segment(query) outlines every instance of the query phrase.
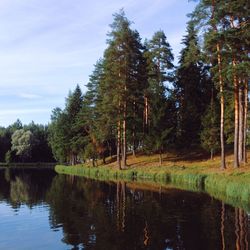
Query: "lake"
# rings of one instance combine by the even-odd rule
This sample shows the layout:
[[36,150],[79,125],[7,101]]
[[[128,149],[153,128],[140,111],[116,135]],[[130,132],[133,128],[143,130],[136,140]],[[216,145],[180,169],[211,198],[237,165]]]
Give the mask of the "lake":
[[239,208],[235,208],[213,198],[206,194],[180,190],[172,188],[164,188],[130,182],[102,182],[84,178],[56,174],[53,170],[37,169],[0,169],[0,249],[10,250],[15,249],[31,250],[38,249],[89,249],[112,250],[131,250],[138,249],[159,250],[182,249],[198,250],[235,249],[249,249],[250,231],[250,214]]

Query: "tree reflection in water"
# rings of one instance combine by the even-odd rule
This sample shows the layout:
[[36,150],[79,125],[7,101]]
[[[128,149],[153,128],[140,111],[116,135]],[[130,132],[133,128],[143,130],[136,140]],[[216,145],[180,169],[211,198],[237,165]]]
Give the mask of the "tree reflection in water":
[[248,217],[246,213],[241,209],[239,208],[235,208],[235,228],[236,240],[235,249],[240,250],[247,250],[249,249],[248,238]]
[[45,199],[45,195],[49,189],[53,178],[56,174],[52,170],[36,169],[14,169],[8,168],[4,170],[0,170],[0,199],[5,201],[18,211],[18,208],[23,204],[29,206],[30,208],[44,201]]
[[72,249],[108,249],[113,250],[148,249],[152,250],[165,249],[227,249],[237,249],[244,250],[249,248],[249,218],[246,212],[239,208],[234,208],[207,195],[173,189],[168,189],[161,187],[152,187],[131,182],[127,183],[123,181],[113,182],[100,182],[88,179],[71,176],[57,175],[50,171],[5,170],[0,172],[0,200],[10,204],[15,210],[22,204],[26,204],[31,209],[41,203],[46,203],[49,207],[49,222],[52,231],[63,230],[62,242]]
[[75,247],[87,249],[235,249],[235,244],[239,245],[239,249],[248,249],[249,228],[246,214],[241,208],[237,219],[237,230],[235,231],[232,221],[236,219],[235,214],[235,209],[206,195],[172,189],[159,188],[157,192],[143,189],[125,181],[111,182],[98,182],[93,180],[69,176],[55,176],[52,186],[47,196],[47,200],[51,208],[51,222],[53,229],[58,225],[62,225],[64,232],[64,242]]

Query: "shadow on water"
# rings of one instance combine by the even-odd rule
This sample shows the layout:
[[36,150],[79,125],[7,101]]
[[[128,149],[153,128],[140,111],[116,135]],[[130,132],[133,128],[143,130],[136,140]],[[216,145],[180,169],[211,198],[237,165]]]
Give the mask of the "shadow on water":
[[48,203],[49,211],[48,221],[51,231],[57,232],[62,231],[61,240],[67,249],[106,249],[113,250],[148,249],[152,250],[157,249],[203,249],[238,249],[242,250],[249,249],[250,227],[250,216],[244,210],[227,205],[205,194],[159,187],[153,190],[145,190],[125,181],[109,182],[97,181],[80,177],[57,175],[52,170],[6,170],[0,172],[0,206],[2,202],[10,204],[16,210],[22,204],[28,205],[31,209],[40,203]]

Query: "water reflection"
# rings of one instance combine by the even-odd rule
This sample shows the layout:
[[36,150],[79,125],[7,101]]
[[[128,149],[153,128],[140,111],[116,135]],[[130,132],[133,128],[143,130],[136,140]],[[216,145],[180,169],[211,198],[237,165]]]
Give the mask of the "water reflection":
[[[24,204],[28,205],[31,209],[41,204],[48,203],[48,222],[53,233],[60,233],[60,243],[55,236],[53,247],[58,244],[58,248],[54,247],[52,249],[61,249],[59,244],[63,243],[66,249],[108,249],[112,250],[141,249],[193,249],[214,249],[238,249],[242,250],[249,249],[250,223],[247,213],[239,208],[235,208],[216,200],[205,194],[200,194],[172,189],[143,187],[135,183],[117,182],[100,182],[72,176],[56,175],[49,170],[43,171],[32,170],[26,171],[22,170],[14,171],[6,170],[0,172],[0,201],[10,205],[15,209]],[[5,228],[0,225],[0,231]],[[21,219],[19,223],[24,223]]]
[[[66,176],[58,176],[54,178],[51,190],[53,192],[47,197],[50,201],[53,225],[62,224],[64,232],[64,242],[75,247],[80,247],[99,249],[234,249],[237,243],[240,249],[249,249],[247,244],[249,235],[249,226],[247,222],[238,227],[239,241],[236,236],[234,227],[231,221],[235,219],[235,209],[206,195],[180,191],[159,189],[159,192],[142,190],[129,183],[122,182],[112,183],[97,182],[92,180]],[[241,216],[247,216],[243,210],[240,210]],[[55,193],[59,196],[55,199]],[[244,235],[244,246],[242,239]],[[239,219],[239,222],[244,220]]]
[[247,233],[248,231],[248,217],[246,213],[241,209],[239,208],[235,208],[235,225],[236,243],[235,248],[238,250],[244,249],[248,250],[249,248]]
[[45,200],[45,196],[50,187],[53,178],[56,174],[53,170],[33,169],[6,169],[4,170],[0,170],[0,200],[4,200],[14,208],[17,209],[24,203],[30,207],[37,205]]

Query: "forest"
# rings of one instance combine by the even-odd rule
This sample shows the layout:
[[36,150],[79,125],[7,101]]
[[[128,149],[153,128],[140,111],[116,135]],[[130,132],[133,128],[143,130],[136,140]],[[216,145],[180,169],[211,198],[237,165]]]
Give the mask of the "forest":
[[27,125],[23,125],[19,118],[17,121],[10,125],[6,128],[0,126],[0,162],[4,162],[8,164],[15,163],[25,163],[29,162],[33,163],[44,162],[55,162],[52,152],[51,148],[48,143],[48,134],[49,136],[48,126],[43,125],[32,122]]
[[182,42],[183,47],[178,58],[178,65],[174,66],[174,57],[166,35],[163,30],[156,31],[153,36],[143,42],[138,31],[131,28],[132,22],[128,20],[123,10],[115,14],[107,38],[107,47],[102,56],[97,62],[86,86],[87,91],[83,94],[79,85],[69,94],[63,110],[58,108],[54,109],[51,120],[49,141],[56,159],[61,162],[67,162],[73,165],[91,158],[95,166],[95,159],[103,159],[104,164],[106,157],[116,155],[117,165],[120,169],[127,167],[127,155],[142,152],[146,154],[157,153],[161,164],[162,160],[161,154],[169,150],[173,150],[202,148],[211,153],[211,159],[216,152],[221,154],[221,169],[226,168],[225,159],[225,151],[234,149],[234,167],[238,168],[243,163],[247,162],[247,138],[249,63],[249,1],[200,1],[193,13],[189,15],[189,21]]
[[[162,30],[155,31],[153,36],[142,41],[139,32],[133,28],[134,24],[127,18],[124,9],[113,15],[113,22],[107,35],[107,47],[96,63],[86,85],[84,94],[79,84],[68,94],[64,108],[55,108],[52,112],[50,125],[43,127],[36,125],[2,128],[0,138],[0,147],[6,150],[1,149],[0,161],[53,161],[52,152],[56,161],[73,165],[89,161],[95,166],[100,159],[105,163],[107,157],[116,157],[117,167],[124,170],[127,166],[127,156],[141,154],[159,154],[159,165],[163,160],[163,154],[169,151],[188,151],[203,150],[209,153],[211,158],[216,154],[220,154],[221,160],[220,169],[226,169],[226,153],[233,151],[235,169],[247,163],[248,125],[249,53],[249,15],[250,9],[249,2],[245,0],[221,1],[200,0],[189,17],[177,65],[175,65],[172,50],[167,38],[167,34]],[[42,160],[31,151],[29,145],[37,145],[33,151],[39,150]],[[22,136],[27,143],[25,148],[18,138]],[[40,153],[39,144],[45,152]],[[34,139],[40,134],[42,138]]]

